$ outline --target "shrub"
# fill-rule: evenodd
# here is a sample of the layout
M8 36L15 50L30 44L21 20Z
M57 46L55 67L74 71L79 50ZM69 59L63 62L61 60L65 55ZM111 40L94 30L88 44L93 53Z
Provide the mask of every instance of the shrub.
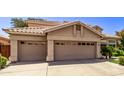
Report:
M4 68L6 66L8 59L6 57L0 56L0 68Z
M119 63L120 65L124 65L124 56L120 56L119 59Z
M116 48L112 54L114 56L124 56L124 51L120 49L118 49Z
M122 50L117 50L118 56L124 56L124 51Z
M117 52L113 52L112 55L116 57L119 56Z

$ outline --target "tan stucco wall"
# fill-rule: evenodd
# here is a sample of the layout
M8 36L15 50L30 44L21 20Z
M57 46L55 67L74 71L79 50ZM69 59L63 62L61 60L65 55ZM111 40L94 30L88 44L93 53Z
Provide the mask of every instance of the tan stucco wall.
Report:
M66 40L81 41L96 41L96 42L101 40L100 36L99 36L85 28L83 28L83 35L79 35L77 32L75 36L74 33L75 33L74 30L74 26L69 26L71 27L68 27L58 30L51 32L48 33L47 38L47 39L52 40Z
M16 40L11 40L10 45L11 45L10 50L11 54L10 52L10 59L13 63L14 62L18 60L18 41Z
M102 43L98 42L96 44L96 58L98 58L102 57L101 52L101 44Z
M48 40L47 43L47 54L46 61L54 61L54 41L52 40Z

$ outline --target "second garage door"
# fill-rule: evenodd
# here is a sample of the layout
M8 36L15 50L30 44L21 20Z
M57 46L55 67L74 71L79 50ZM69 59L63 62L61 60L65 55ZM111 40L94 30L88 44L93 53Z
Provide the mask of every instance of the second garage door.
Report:
M77 42L73 41L75 42L69 41L55 41L55 60L69 60L78 59L82 59L95 58L96 57L95 53L96 54L95 52L96 48L95 49L96 45L94 42Z
M20 41L19 44L19 60L22 61L36 61L45 60L46 56L46 42L42 42L38 41L40 42L36 41L38 42L34 41Z

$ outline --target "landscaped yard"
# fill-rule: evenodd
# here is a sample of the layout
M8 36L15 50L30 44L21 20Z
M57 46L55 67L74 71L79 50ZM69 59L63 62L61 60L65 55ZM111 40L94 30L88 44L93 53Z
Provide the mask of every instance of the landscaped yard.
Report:
M115 47L117 48L110 46L105 46L104 48L103 46L101 52L103 56L105 56L106 59L110 59L109 62L115 63L123 66L124 64L124 49L119 47Z
M118 64L124 66L124 56L121 56L115 59L110 60L110 62Z

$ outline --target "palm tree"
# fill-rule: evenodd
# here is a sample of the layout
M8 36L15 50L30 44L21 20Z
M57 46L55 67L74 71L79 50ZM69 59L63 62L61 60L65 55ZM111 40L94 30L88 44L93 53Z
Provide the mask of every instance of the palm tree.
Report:
M120 37L121 37L121 46L124 47L124 29L120 31L116 31L116 35Z
M21 18L12 18L11 21L12 26L15 27L28 27L28 26L25 21L26 20L24 20Z

